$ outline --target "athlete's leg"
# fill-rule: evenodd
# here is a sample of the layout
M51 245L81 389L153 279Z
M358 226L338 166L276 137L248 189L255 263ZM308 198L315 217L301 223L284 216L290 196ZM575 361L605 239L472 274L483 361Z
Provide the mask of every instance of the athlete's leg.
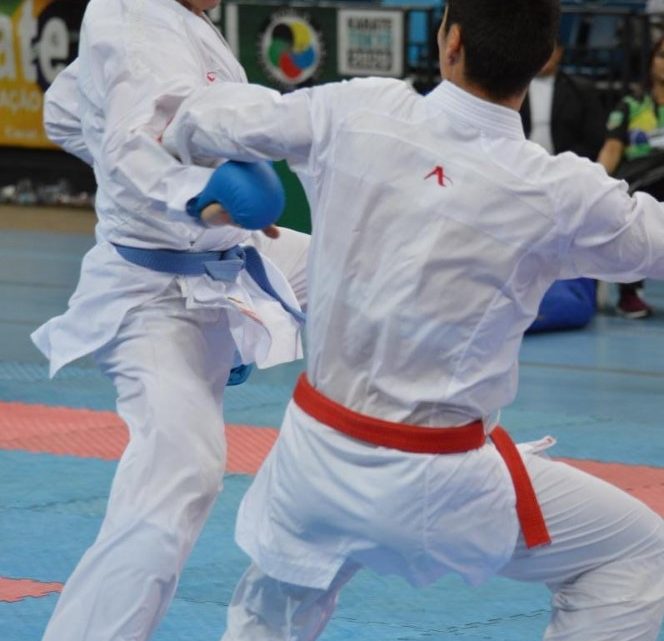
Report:
M255 564L251 565L240 580L228 609L227 629L221 641L312 641L320 635L335 610L340 590L352 577L360 567L350 562L343 566L327 590L304 587L278 581L264 574Z
M545 641L656 641L664 612L664 520L645 505L612 485L569 466L531 454L525 460L544 513L552 539L552 545L528 550L520 539L513 558L500 574L519 580L545 582L553 592L551 621L544 636Z
M221 399L234 351L225 316L218 310L185 310L183 300L177 295L146 308L133 311L114 342L97 356L102 368L112 379L118 391L118 411L129 427L130 440L117 468L104 521L98 536L68 580L45 635L44 641L144 641L150 637L171 600L183 565L219 491L226 455Z

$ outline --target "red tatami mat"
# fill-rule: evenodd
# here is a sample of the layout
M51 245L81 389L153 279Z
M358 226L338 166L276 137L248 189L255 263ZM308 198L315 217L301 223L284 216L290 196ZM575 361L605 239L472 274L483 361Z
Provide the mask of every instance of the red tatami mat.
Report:
M29 404L0 402L0 449L36 452L115 460L119 458L128 441L127 431L123 422L115 413L110 412L63 408ZM254 474L267 454L277 436L277 430L234 425L227 425L228 451L227 473Z
M644 502L661 515L664 516L664 469L646 466L573 459L559 459L582 470L617 486Z
M0 577L0 602L16 602L28 597L41 597L54 592L60 592L62 588L62 583L44 583L28 579L13 579Z
M48 406L0 402L0 449L36 452L116 460L121 454L127 442L127 432L123 422L115 413L109 412L52 407ZM644 466L565 459L567 463L608 481L642 500L664 517L664 469ZM229 447L227 473L254 474L271 448L278 433L276 429L234 425L227 425L227 435Z

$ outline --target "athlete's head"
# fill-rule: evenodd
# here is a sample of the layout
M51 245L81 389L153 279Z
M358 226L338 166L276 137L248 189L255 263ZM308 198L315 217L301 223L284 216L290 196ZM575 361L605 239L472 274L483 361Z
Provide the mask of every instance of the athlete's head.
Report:
M438 41L440 52L441 73L445 78L454 79L455 74L461 73L466 82L476 86L493 99L500 100L513 97L523 92L551 55L558 33L560 10L560 0L447 0L445 13L439 32Z

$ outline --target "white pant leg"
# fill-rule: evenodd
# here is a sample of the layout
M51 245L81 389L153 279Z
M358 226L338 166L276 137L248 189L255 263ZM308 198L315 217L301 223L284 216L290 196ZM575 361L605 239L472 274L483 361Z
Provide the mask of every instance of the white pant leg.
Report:
M527 550L521 536L513 558L499 573L516 580L545 582L553 592L551 621L544 636L545 641L656 641L664 612L664 520L643 504L617 488L570 466L530 454L525 461L540 501L553 543L548 546Z
M360 567L349 561L341 569L326 591L282 582L267 576L253 562L239 581L228 609L227 629L221 641L312 641L318 638L335 610L340 590L352 577Z
M279 227L280 235L277 239L270 239L261 232L253 232L249 243L273 262L281 271L289 282L302 309L306 309L307 299L306 272L307 257L310 241L310 235L286 228Z
M184 564L219 491L226 457L226 447L220 403L235 351L224 313L217 310L184 310L184 301L177 296L131 312L114 343L97 355L102 368L112 379L118 391L118 411L129 427L130 441L117 468L104 521L98 536L68 580L44 636L44 641L143 641L149 638L171 601Z

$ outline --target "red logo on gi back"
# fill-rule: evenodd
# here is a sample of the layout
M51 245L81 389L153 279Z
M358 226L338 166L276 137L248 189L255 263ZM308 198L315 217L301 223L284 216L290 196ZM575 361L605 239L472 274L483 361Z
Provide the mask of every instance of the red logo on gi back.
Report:
M212 71L208 71L206 75L208 82L212 83L215 82L216 78L216 73Z
M437 180L439 186L444 187L454 182L446 175L443 167L439 165L434 167L432 171L424 177L425 180L435 176Z

